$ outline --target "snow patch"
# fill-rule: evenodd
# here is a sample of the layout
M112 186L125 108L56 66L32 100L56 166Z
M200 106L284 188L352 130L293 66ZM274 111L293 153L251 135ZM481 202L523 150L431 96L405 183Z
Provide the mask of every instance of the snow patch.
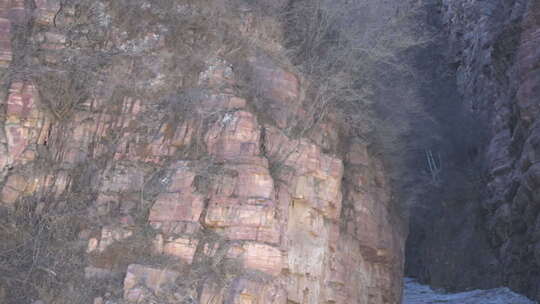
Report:
M458 293L446 293L432 290L429 286L420 284L411 278L404 278L404 295L403 304L427 304L436 303L459 304L538 304L523 296L515 293L505 287L486 290L476 290Z

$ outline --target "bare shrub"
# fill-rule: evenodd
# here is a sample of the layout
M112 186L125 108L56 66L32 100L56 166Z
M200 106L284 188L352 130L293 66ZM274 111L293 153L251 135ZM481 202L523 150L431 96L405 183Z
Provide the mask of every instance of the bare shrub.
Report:
M310 81L307 100L313 103L315 121L324 121L324 115L329 111L336 114L348 136L357 137L370 143L371 152L382 154L386 164L389 168L390 176L398 187L407 183L411 176L410 164L407 159L411 152L421 148L410 141L416 122L430 119L418 95L419 80L413 62L412 53L428 44L431 40L429 33L421 28L419 22L422 12L421 4L414 1L399 1L387 2L364 0L343 2L322 0L312 1L290 1L281 16L285 25L286 43L290 58L307 77Z
M397 140L409 131L408 123L414 115L422 115L422 106L415 99L415 86L412 81L404 80L415 76L409 60L404 55L408 50L426 43L427 39L416 31L418 22L414 19L420 9L409 1L385 3L378 1L353 1L346 3L321 0L317 1L291 1L282 16L286 25L287 44L292 60L311 79L310 96L318 105L312 108L329 107L338 112L345 126L358 136L371 138L371 142L378 142L383 150L390 151ZM395 92L399 90L400 95L390 96L387 91ZM326 113L318 109L317 113Z
M66 303L61 301L68 293L82 283L85 263L83 256L85 245L78 241L78 232L85 224L84 212L76 207L64 205L58 208L48 209L38 197L32 197L20 202L15 210L8 211L4 210L5 219L0 225L0 267L2 271L0 278L0 284L6 287L8 303L27 303L39 298L56 303ZM83 291L79 290L71 303L84 303L90 300Z

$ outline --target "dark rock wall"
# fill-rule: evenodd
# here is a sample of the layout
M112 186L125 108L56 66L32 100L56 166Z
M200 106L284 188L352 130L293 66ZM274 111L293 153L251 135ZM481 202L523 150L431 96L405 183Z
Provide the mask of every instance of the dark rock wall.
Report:
M538 155L539 151L540 121L539 117L540 93L540 1L441 1L438 8L442 22L442 29L448 40L447 49L447 63L455 73L455 82L466 112L474 119L480 121L485 136L479 136L473 153L480 163L478 176L463 183L474 184L475 191L470 195L459 200L459 204L449 207L443 202L435 202L433 211L424 211L423 216L430 217L437 215L432 219L424 219L424 226L412 224L408 252L411 262L407 267L407 272L441 287L461 289L505 285L532 298L540 299L540 269L539 250L540 209ZM463 161L462 170L466 171L471 166Z

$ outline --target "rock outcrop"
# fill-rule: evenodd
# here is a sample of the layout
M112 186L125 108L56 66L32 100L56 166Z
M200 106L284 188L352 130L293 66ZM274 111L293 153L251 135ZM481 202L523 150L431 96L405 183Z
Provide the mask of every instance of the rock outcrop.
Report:
M39 299L47 303L318 303L400 303L405 229L392 203L391 191L381 158L370 153L367 144L355 138L332 112L315 124L310 116L306 80L285 58L278 19L271 14L279 0L267 5L265 11L238 1L76 1L78 5L56 0L0 1L0 63L7 74L0 127L0 204L8 229L2 233L2 250L16 248L19 253L8 256L6 287L0 291L1 303L18 303ZM11 32L15 21L20 29Z

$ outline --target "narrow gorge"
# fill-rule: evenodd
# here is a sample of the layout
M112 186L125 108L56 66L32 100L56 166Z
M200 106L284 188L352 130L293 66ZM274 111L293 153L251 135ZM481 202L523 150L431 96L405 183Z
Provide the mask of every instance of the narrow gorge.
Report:
M13 304L173 304L345 304L414 304L450 301L404 276L443 290L479 297L472 289L493 289L495 294L516 292L534 301L540 300L540 73L540 0L349 0L0 0L0 303ZM476 303L493 303L482 297Z

